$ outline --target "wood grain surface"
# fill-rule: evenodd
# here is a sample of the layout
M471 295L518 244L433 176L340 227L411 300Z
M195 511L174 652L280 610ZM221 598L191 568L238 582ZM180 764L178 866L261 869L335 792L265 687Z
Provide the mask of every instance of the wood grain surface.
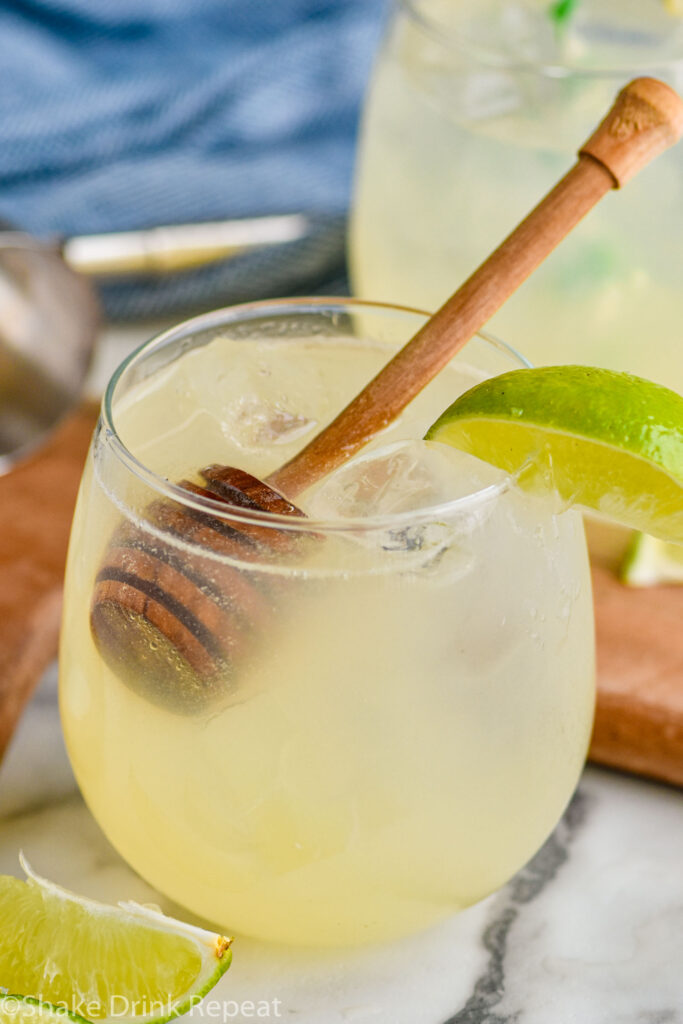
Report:
M604 565L593 565L593 578L598 648L598 687L595 723L590 755L594 761L683 786L683 585L630 589L621 584L612 570Z
M598 653L598 685L596 715L590 755L595 762L663 780L683 787L683 586L632 588L620 584L618 573L632 538L632 532L588 516L585 521L588 542L591 553Z
M97 415L97 406L85 404L63 424L40 452L0 478L0 758L4 752L22 711L42 673L56 654L62 601L62 583L71 519L83 465Z

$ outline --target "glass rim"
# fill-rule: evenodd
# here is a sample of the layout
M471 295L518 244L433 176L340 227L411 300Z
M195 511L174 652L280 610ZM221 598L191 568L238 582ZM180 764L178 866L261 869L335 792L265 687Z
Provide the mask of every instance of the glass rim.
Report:
M246 319L256 319L261 313L284 314L296 309L301 312L338 308L340 312L347 312L353 308L428 318L431 314L417 308L389 303L334 296L303 297L261 300L224 307L189 318L152 336L134 349L118 366L109 380L101 403L100 422L105 431L104 440L96 436L96 443L106 444L128 471L132 473L148 488L184 507L224 520L282 529L298 533L348 533L405 527L433 521L435 516L455 515L487 502L508 490L514 477L509 474L499 481L448 501L410 511L367 517L350 517L342 519L299 518L286 515L228 506L221 500L194 494L152 470L131 452L119 436L113 409L116 389L126 373L150 353L175 340ZM532 364L514 348L487 331L478 331L474 336L513 360L518 368L529 368Z
M579 78L622 79L647 72L654 73L675 70L683 70L683 53L679 56L614 64L605 66L583 67L571 61L547 61L518 58L497 53L494 49L478 44L463 32L447 26L438 18L421 11L421 0L394 0L395 7L403 12L424 32L440 44L448 43L456 46L461 50L466 48L480 64L495 68L528 72L547 78Z

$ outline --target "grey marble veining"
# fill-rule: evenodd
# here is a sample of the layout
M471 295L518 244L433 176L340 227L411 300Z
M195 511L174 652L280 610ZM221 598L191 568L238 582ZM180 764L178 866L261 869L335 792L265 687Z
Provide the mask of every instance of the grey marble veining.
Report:
M356 950L324 951L290 950L237 938L233 966L212 995L226 1006L271 1001L271 1018L299 1024L683 1024L683 798L677 790L589 769L565 816L541 851L501 892L429 932L390 945ZM37 871L87 895L112 901L125 898L156 902L169 912L187 916L147 886L122 861L104 838L76 791L59 735L53 671L47 675L0 772L0 872L19 874L17 851L22 848ZM249 1019L231 1013L229 1021Z

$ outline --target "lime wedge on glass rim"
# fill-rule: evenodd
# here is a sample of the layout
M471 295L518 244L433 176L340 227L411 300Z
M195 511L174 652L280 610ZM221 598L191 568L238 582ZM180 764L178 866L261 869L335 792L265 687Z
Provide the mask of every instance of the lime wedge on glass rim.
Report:
M513 474L524 490L556 492L567 505L576 505L670 543L683 543L683 396L655 383L624 373L604 369L569 365L515 370L484 381L461 395L430 428L425 439L449 444Z
M27 881L0 875L0 982L5 997L0 1021L13 1020L21 1024L34 1012L33 1021L39 1017L42 1024L67 1024L82 1017L90 1021L157 1024L185 1013L213 987L231 963L230 939L170 918L155 909L133 903L110 906L75 895L34 874L23 858ZM17 1018L9 1016L14 1008Z

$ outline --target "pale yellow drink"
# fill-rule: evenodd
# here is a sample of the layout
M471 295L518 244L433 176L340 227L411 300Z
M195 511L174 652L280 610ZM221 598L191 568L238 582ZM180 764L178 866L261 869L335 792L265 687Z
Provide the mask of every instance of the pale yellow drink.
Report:
M513 356L477 340L375 444L374 452L300 499L305 510L329 522L317 528L322 540L304 545L295 558L237 567L279 582L268 617L220 698L187 715L146 699L105 665L93 642L88 614L94 580L112 531L124 515L144 523L146 506L160 496L102 433L84 478L71 544L61 660L62 715L69 753L85 798L113 844L136 870L168 896L226 929L286 943L352 943L391 938L423 927L485 896L509 878L546 838L574 788L585 755L593 710L593 647L590 585L580 518L518 493L498 472L447 447L415 441L441 410L485 372L515 365ZM126 447L154 472L175 481L216 460L264 475L303 445L386 360L389 348L375 340L394 316L392 344L420 324L417 315L368 311L336 338L334 317L327 322L327 337L306 337L306 320L285 340L258 340L258 324L249 340L220 336L150 374L126 370L113 392L112 422ZM164 538L179 557L190 550L178 539Z
M390 23L368 96L359 147L350 251L355 294L436 309L572 165L577 149L611 105L618 89L638 74L653 74L683 90L683 19L661 0L580 0L565 27L553 26L547 0L403 0ZM681 340L683 316L683 146L666 153L623 191L606 198L490 322L491 329L524 352L534 364L583 363L631 371L683 391Z

